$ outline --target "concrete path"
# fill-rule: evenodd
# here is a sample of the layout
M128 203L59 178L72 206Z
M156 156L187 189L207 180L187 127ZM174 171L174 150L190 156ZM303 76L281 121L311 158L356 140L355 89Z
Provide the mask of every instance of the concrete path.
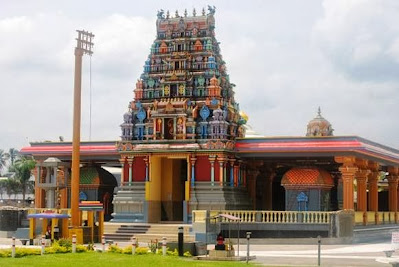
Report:
M321 266L389 266L394 262L399 262L399 251L395 251L391 258L386 257L384 251L391 250L391 243L377 243L375 244L364 244L342 245L321 245ZM257 256L255 261L261 264L271 266L317 266L318 262L318 254L317 245L250 245L250 256ZM240 256L246 256L246 245L240 245ZM236 252L238 248L235 246Z

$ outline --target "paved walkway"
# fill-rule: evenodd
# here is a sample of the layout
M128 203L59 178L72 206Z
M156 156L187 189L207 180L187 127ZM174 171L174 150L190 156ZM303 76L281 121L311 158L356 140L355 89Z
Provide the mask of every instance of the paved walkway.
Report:
M364 244L342 245L321 245L321 266L390 266L392 262L399 262L399 251L394 253L390 258L386 257L384 251L391 250L391 243L377 243L375 244ZM250 245L250 256L256 256L256 262L266 265L287 266L317 266L318 262L318 250L317 245ZM246 245L240 245L240 256L246 256Z

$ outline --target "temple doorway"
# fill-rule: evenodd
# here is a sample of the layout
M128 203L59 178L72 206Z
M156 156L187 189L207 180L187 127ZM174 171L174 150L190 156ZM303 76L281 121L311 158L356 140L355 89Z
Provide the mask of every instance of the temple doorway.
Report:
M149 198L148 221L156 223L159 222L183 222L183 203L185 199L185 183L187 179L187 161L186 157L182 158L158 157L155 156L151 161L151 183L149 189Z

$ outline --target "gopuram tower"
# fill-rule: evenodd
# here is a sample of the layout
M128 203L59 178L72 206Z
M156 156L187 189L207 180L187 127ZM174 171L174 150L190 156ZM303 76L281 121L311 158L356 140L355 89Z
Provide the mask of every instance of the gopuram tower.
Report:
M215 34L215 8L208 7L208 13L204 9L200 15L194 10L192 16L188 16L186 11L180 16L177 11L173 17L162 10L158 12L156 24L157 36L151 47L150 53L144 65L144 71L137 81L134 91L134 99L130 100L128 110L123 117L121 141L117 145L121 155L122 175L120 188L114 199L114 221L147 222L172 221L191 221L191 210L199 209L216 210L247 209L251 208L246 191L246 178L244 165L234 152L235 138L245 136L244 119L239 116L239 106L234 97L234 84L230 82Z

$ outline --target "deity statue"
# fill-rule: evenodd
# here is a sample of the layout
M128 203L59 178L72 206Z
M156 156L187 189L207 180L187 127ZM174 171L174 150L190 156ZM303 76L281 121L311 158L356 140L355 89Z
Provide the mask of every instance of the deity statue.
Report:
M164 19L165 18L164 14L164 10L162 9L158 11L157 14L157 18L160 19Z
M215 13L216 8L214 5L213 7L209 5L208 6L208 10L210 15L214 15Z

